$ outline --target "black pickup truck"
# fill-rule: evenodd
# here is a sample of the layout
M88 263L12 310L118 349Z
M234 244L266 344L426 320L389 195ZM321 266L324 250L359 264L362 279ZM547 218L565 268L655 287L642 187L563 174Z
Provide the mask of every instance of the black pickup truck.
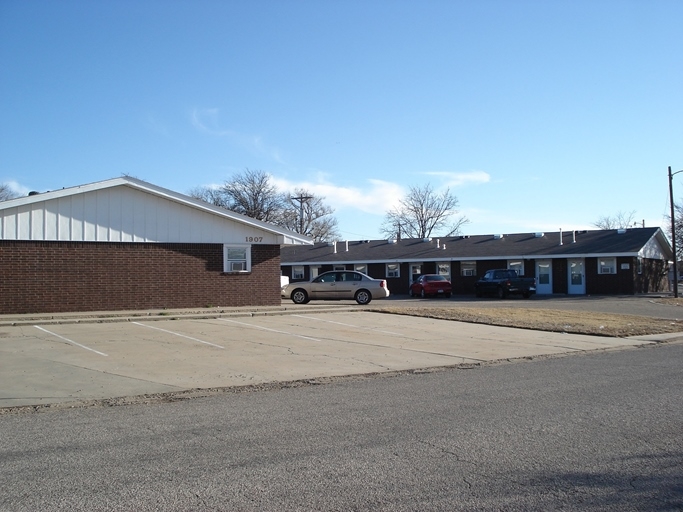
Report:
M501 299L505 298L509 295L521 295L525 298L529 298L532 294L536 293L536 278L529 278L519 277L516 270L502 269L494 269L486 272L484 276L475 283L475 292L477 297L481 297L484 295L494 295Z

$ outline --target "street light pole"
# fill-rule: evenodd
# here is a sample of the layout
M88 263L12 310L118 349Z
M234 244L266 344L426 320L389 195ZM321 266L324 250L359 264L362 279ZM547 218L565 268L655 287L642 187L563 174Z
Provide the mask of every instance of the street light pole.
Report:
M304 235L304 231L303 224L304 226L303 213L303 206L304 202L313 199L313 197L311 196L305 196L301 195L297 197L292 197L291 199L299 202L299 206L300 214L299 218L300 224L300 229L299 233Z
M674 298L678 298L678 277L677 260L676 237L676 229L673 193L673 176L679 173L683 172L683 170L672 173L671 166L668 167L669 185L670 201L671 223L672 243L673 257L674 261L673 270L673 278L674 282L673 284Z

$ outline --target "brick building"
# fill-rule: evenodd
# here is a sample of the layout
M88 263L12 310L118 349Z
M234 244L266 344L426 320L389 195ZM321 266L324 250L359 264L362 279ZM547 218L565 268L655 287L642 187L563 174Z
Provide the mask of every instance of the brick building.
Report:
M618 230L592 230L465 236L419 239L347 241L283 248L281 255L283 275L288 276L291 281L306 280L328 270L359 270L375 278L386 279L393 294L406 293L413 277L420 274L443 274L453 282L453 294L474 294L474 282L488 270L496 268L509 268L517 270L520 275L536 277L538 294L574 294L578 295L629 294L669 291L668 272L673 260L673 252L668 240L660 228L643 227Z
M133 178L125 177L0 202L0 314L226 306L280 305L280 246L312 244L309 238L150 184Z

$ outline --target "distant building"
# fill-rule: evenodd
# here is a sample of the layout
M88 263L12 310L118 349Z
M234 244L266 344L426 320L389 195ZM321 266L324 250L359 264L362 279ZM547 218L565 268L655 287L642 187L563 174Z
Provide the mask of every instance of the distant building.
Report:
M495 268L513 268L523 275L537 278L537 294L583 294L596 295L633 294L668 291L667 271L674 255L668 240L660 228L634 228L622 230L597 230L497 235L463 236L421 239L345 241L333 243L319 243L312 246L294 246L281 249L282 274L293 281L310 279L319 273L330 270L351 269L362 271L375 278L387 279L390 290L396 294L406 293L414 275L429 273L438 273L449 277L454 284L454 294L474 294L474 282L488 270Z
M280 247L313 243L309 238L289 231L132 178L124 177L0 202L0 314L22 313L235 306L280 305Z

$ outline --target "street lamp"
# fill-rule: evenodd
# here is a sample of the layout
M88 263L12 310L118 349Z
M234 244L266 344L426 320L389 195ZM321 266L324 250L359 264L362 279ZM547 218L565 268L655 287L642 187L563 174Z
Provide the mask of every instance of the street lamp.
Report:
M672 173L670 165L668 168L669 184L671 219L672 246L674 259L673 272L673 277L674 281L673 285L674 297L678 299L678 279L677 260L676 237L673 191L673 176L682 172L682 170Z

